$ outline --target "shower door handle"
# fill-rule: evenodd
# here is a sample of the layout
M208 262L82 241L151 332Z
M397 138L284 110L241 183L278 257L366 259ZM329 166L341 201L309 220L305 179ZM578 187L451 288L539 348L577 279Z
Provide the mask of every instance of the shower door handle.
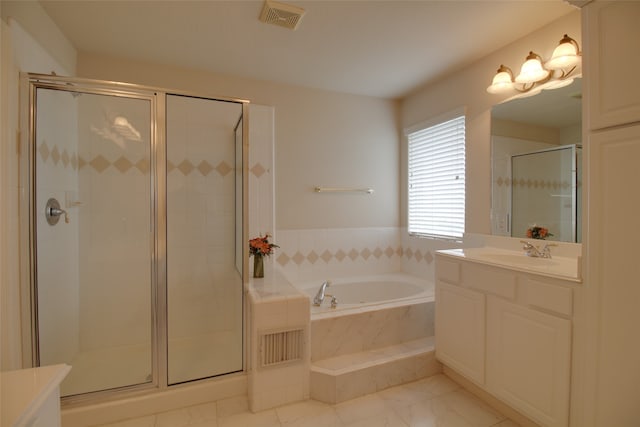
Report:
M69 217L66 211L60 208L59 202L54 198L50 198L47 202L45 209L45 216L49 225L55 225L58 223L60 215L64 214L65 218L65 223L69 223Z

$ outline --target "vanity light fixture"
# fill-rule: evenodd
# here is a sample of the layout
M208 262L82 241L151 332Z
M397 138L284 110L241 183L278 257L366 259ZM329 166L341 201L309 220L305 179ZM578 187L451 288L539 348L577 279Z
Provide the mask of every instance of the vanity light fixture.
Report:
M577 42L566 34L565 34L554 51L551 58L546 62L537 54L531 50L522 66L519 74L514 79L512 70L508 67L501 65L493 79L492 84L487 88L487 92L494 94L510 92L514 90L520 92L528 92L532 91L536 93L544 89L552 89L569 85L573 80L571 76L581 62L581 53Z

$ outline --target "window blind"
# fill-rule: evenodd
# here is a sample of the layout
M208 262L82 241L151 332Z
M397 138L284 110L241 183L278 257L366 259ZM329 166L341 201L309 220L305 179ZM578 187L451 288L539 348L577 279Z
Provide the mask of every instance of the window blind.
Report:
M457 240L463 238L465 221L465 116L463 115L446 121L408 133L408 230L410 234Z

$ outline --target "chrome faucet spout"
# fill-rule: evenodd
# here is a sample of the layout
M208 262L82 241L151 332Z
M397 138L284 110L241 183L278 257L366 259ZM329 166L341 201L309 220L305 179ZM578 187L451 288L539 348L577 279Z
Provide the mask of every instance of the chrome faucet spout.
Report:
M541 257L542 253L538 250L536 246L535 246L531 243L527 241L521 240L521 243L523 243L523 251L524 249L526 255L532 257Z
M325 292L327 287L332 283L328 280L327 280L323 282L315 296L313 300L313 305L316 306L320 306L324 300L325 296Z
M535 246L531 243L527 241L521 240L521 243L523 243L523 249L526 255L531 257L548 258L552 258L551 254L550 247L557 246L556 244L550 243L546 244L541 251Z

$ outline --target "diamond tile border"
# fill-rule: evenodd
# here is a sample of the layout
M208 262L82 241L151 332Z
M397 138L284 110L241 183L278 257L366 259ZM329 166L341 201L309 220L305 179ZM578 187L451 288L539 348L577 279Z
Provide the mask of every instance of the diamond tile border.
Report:
M113 168L123 174L128 172L133 169L138 171L143 174L147 174L150 170L150 161L147 157L135 161L123 155L112 161L100 154L97 155L90 159L86 159L75 153L70 153L65 149L61 150L54 144L49 144L44 140L39 146L37 151L44 164L51 163L56 167L70 168L75 171L88 167L101 174L108 169ZM206 160L194 163L187 159L183 159L178 162L167 160L167 174L176 171L181 173L186 176L194 173L198 173L205 177L209 175L214 171L220 176L224 177L234 171L234 167L227 162L223 160L219 162L214 166ZM251 170L259 179L266 171L260 164L256 164Z
M558 190L559 189L566 189L571 187L571 183L567 181L547 180L532 179L530 178L526 179L522 178L518 180L510 177L497 177L493 182L499 187L512 187L534 188ZM577 186L581 187L581 182L579 181Z
M400 246L394 249L390 246L383 248L379 247L371 248L365 248L358 250L354 248L346 249L342 249L332 252L327 249L323 251L318 256L318 251L312 250L306 255L297 250L293 255L281 250L276 260L282 267L292 263L299 266L305 262L314 265L322 261L326 264L334 260L340 263L347 262L355 262L359 259L369 262L373 262L385 257L390 259L395 256L409 260L414 260L420 263L432 264L435 258L431 250L424 253L420 249L416 250L409 248L405 249Z

